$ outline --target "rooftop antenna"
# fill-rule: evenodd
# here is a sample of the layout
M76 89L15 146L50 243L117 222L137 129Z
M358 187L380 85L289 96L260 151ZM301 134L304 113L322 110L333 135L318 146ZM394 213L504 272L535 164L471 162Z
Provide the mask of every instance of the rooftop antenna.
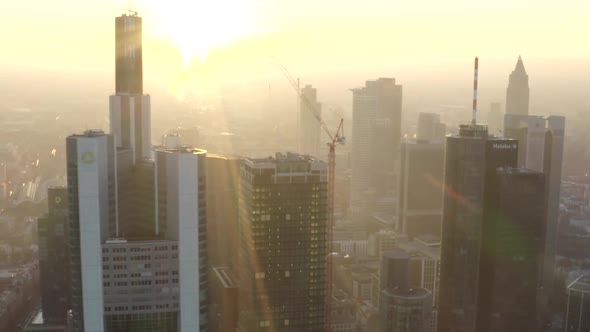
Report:
M137 16L138 14L138 12L133 10L133 0L128 0L128 12L130 16Z
M472 121L472 125L476 126L477 120L477 97L478 77L478 58L476 55L474 65L474 81L473 102L473 106Z

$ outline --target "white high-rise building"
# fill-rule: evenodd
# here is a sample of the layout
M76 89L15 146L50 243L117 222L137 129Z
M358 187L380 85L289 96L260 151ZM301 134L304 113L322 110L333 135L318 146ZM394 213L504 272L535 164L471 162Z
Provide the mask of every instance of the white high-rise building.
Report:
M66 138L68 186L70 201L70 229L72 285L72 302L74 325L75 331L98 332L105 331L103 318L104 312L104 297L102 277L103 273L102 254L102 244L109 238L109 234L116 233L118 229L117 210L117 200L111 198L116 197L116 180L114 148L113 137L101 131L87 131L82 135L76 135Z
M179 305L180 310L179 325L180 331L202 331L200 319L206 318L198 313L206 311L207 289L201 289L200 285L207 279L207 259L205 193L206 159L206 151L190 148L166 148L156 151L156 216L159 231L165 238L178 243Z

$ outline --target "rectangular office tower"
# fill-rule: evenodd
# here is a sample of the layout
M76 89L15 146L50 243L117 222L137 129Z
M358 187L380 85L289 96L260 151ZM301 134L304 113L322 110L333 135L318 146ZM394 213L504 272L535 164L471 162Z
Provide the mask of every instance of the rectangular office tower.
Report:
M67 312L69 308L69 299L70 287L69 278L70 274L69 267L69 248L68 202L67 187L50 187L48 191L48 213L38 219L38 235L40 272L43 320L47 323L65 325L67 320Z
M564 323L565 327L564 331L571 332L581 332L590 330L590 275L582 275L571 284L568 287L568 296L567 305Z
M239 253L240 315L239 321L240 331L275 331L280 332L325 331L326 263L327 179L328 173L327 164L311 157L292 153L283 154L277 153L275 157L260 159L246 159L242 165L241 178L239 221L240 235Z
M459 134L447 137L445 164L445 188L443 206L441 254L441 269L439 299L438 328L439 332L464 331L477 331L478 293L479 293L482 243L484 225L490 211L486 198L494 194L498 179L496 170L500 167L516 167L517 161L518 142L516 140L489 136L486 125L461 125Z
M66 140L66 148L70 225L71 280L72 284L71 296L74 331L105 331L103 318L104 312L104 298L102 277L103 273L102 256L102 245L116 229L118 224L117 219L116 180L114 144L113 137L100 131L87 131L82 135L69 136Z
M320 123L317 118L321 118L322 112L322 104L317 101L317 89L312 87L311 85L307 85L301 89L299 117L299 153L313 156L319 158L321 153L326 151L321 151L322 144L320 144L321 130Z
M377 199L389 198L390 205L394 205L393 197L396 184L395 175L401 137L402 86L397 84L394 78L380 78L374 81L367 81L365 87L353 89L352 157L351 162L352 167L351 190L351 210L355 218L362 218L375 212L375 203Z
M400 178L398 202L398 217L397 230L413 238L421 235L428 234L439 237L441 230L443 196L444 142L435 142L414 140L401 143Z
M561 116L551 116L547 117L528 115L506 114L504 121L504 132L507 137L516 138L519 142L518 166L545 173L545 192L547 203L547 221L545 231L543 278L542 277L543 287L548 292L553 286L555 269L556 241L559 212L561 181L564 147L565 118ZM550 296L549 292L545 296Z
M495 191L485 198L486 209L482 231L482 240L480 260L477 331L486 332L537 332L537 293L539 288L543 254L543 231L546 219L544 188L545 179L543 173L521 168L499 168L497 172Z

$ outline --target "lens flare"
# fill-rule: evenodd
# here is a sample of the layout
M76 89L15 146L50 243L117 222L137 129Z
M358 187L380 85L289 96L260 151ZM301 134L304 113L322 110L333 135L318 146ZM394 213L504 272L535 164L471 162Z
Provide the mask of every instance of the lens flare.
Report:
M180 50L185 68L195 59L204 60L212 49L227 46L243 38L254 34L255 28L254 21L251 16L251 7L250 0L218 0L212 1L196 0L170 0L166 1L146 0L141 5L152 19L156 31L173 42Z

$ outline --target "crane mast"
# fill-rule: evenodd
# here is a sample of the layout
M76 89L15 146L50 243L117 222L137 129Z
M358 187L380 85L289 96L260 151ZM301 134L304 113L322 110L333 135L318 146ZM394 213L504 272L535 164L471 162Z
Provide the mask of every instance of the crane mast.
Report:
M327 255L326 296L325 311L326 323L325 328L326 332L330 332L331 328L331 321L332 311L331 309L332 297L333 255L332 256L333 246L334 207L335 164L335 153L336 145L345 143L343 123L343 119L341 119L335 134L331 132L312 102L308 99L306 95L302 94L300 88L299 79L295 79L288 70L287 68L282 65L273 57L276 63L293 88L296 92L299 100L304 103L313 115L329 138L328 147L329 147L328 162L328 205L327 228Z

